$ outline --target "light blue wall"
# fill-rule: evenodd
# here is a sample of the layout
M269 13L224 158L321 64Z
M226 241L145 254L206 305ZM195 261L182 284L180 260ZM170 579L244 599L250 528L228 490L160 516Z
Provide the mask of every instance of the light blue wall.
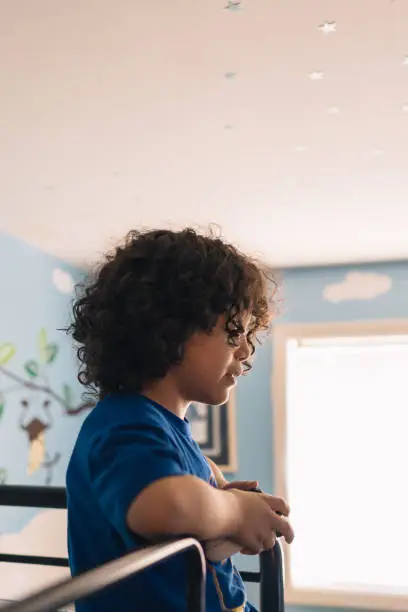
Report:
M388 318L408 318L408 262L345 267L298 269L287 270L284 274L284 295L283 314L274 324L293 323L352 321ZM270 340L257 350L255 366L251 374L240 382L237 392L237 418L239 471L235 477L239 479L259 479L264 490L274 491L273 466L273 433L271 391L272 355L272 344ZM356 300L333 303L323 300L323 292L326 285L342 282L349 271L381 274L392 278L392 287L390 291L371 300ZM238 563L240 568L253 569L257 566L252 558L241 558ZM251 601L258 602L258 589L250 584L249 589ZM314 612L313 608L288 608L292 612L299 609Z
M74 416L66 414L63 403L47 392L41 391L38 387L48 387L64 400L64 386L70 386L72 408L81 404L81 389L76 380L76 368L70 339L60 329L66 325L69 319L69 307L73 294L69 287L70 281L77 282L82 278L80 271L11 236L0 234L0 389L4 396L4 406L0 420L0 476L6 476L8 484L44 485L51 473L41 465L29 476L27 472L30 447L27 431L21 429L19 421L23 414L23 424L28 424L35 418L50 426L44 433L45 451L52 460L58 452L62 456L53 469L52 485L63 485L68 457L85 413ZM0 532L19 530L33 512L0 508ZM29 375L24 366L29 361L36 361L41 370L38 376ZM4 363L4 345L12 345L17 351ZM50 399L49 412L52 418L51 424L42 403ZM25 411L21 404L22 399L29 401L29 406ZM52 280L57 268L57 286ZM18 381L13 380L12 376L18 376ZM33 384L32 389L24 385Z

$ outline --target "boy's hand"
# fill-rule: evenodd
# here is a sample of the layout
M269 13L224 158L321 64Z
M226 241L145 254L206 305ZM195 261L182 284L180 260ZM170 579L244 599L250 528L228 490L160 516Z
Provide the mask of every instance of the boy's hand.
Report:
M276 540L276 532L281 533L289 544L294 540L294 533L290 524L286 518L289 513L289 508L286 502L279 498L261 493L255 495L249 492L236 489L229 491L235 496L238 503L239 515L237 524L233 534L231 534L231 539L241 545L245 554L258 554L263 550L269 550L273 548Z
M226 482L226 485L224 486L224 490L235 489L243 491L252 491L259 488L259 481L234 481L232 482ZM259 554L259 551L255 551L248 548L244 548L239 552L244 555L254 556ZM275 544L276 540L276 534L272 534L272 538L270 539L271 550Z
M266 532L265 538L262 544L255 545L244 545L241 551L242 554L249 555L257 555L262 550L269 550L274 547L276 540L276 533L282 534L285 538L287 542L292 542L294 535L292 528L286 519L278 515L288 516L289 512L289 508L285 501L275 497L261 493L258 493L257 497L263 498L269 506L272 519L269 517L274 526L270 527ZM228 482L216 464L211 459L206 458L212 470L214 476L220 489L234 493L245 492L252 492L260 487L258 481L238 481ZM237 543L242 544L242 540L235 540ZM284 528L280 529L282 523Z

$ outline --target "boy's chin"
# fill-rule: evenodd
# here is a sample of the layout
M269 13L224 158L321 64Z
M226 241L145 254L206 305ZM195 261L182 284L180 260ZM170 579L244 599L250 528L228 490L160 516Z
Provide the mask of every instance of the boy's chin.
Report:
M225 389L215 391L215 390L211 393L206 394L206 399L201 401L201 403L209 404L210 405L219 406L224 404L228 401L231 389L229 388L223 388Z

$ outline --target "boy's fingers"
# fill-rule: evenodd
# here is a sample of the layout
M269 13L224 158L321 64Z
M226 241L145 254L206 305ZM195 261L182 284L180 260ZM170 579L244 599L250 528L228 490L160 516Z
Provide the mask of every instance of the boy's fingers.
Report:
M265 494L262 494L265 500L273 511L279 514L286 516L290 515L290 510L289 506L285 500L281 498Z
M272 528L274 532L279 534L284 537L288 544L292 543L295 536L293 529L289 522L285 518L275 515L275 516L272 522Z
M228 483L227 483L224 488L226 489L230 489L249 490L247 491L257 488L260 484L256 481L236 481Z

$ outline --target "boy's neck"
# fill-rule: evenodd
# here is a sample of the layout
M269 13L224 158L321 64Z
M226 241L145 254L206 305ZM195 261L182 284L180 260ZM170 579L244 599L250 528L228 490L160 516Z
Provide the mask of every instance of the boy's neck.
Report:
M159 404L180 418L184 419L188 408L189 402L182 398L179 391L171 378L166 376L165 378L149 385L142 389L142 394L149 399Z

